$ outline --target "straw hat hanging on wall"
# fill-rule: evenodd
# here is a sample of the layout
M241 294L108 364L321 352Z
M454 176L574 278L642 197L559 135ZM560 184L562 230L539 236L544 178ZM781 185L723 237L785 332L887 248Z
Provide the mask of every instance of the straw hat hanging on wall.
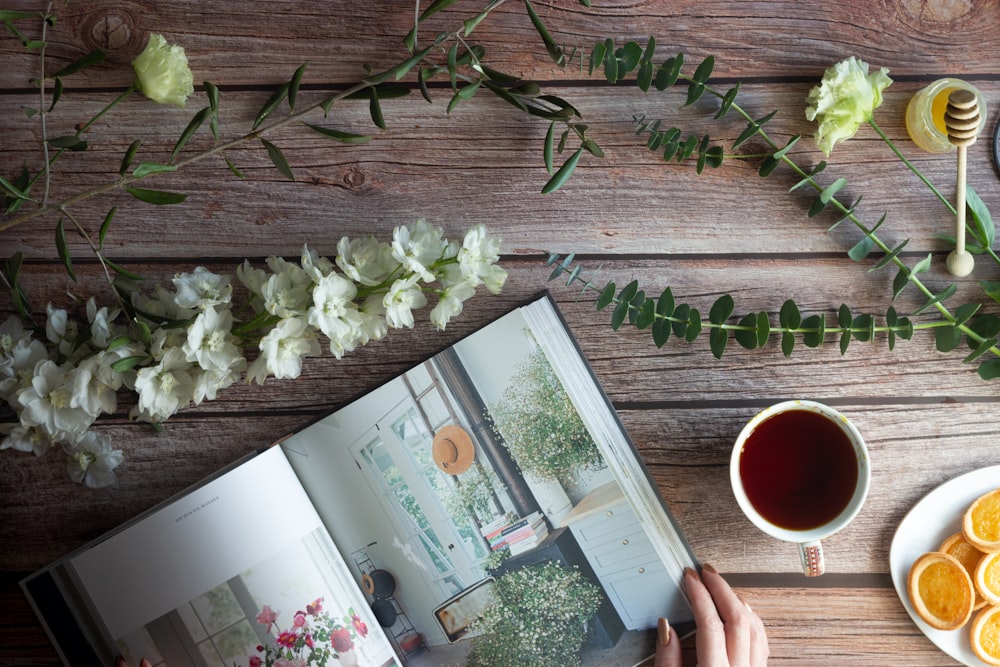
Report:
M456 425L448 425L441 428L434 436L432 447L432 455L436 464L442 471L454 475L460 474L468 470L475 458L475 449L470 436L465 430Z

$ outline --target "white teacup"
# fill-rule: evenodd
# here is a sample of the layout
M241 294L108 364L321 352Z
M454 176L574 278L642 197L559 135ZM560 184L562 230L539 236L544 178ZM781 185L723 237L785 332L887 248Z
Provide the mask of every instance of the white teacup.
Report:
M849 524L862 508L870 486L870 469L867 448L858 430L839 412L825 405L811 401L795 400L772 405L754 416L743 428L733 448L730 465L730 479L737 502L750 521L762 531L778 539L798 544L805 576L820 576L826 568L820 541L834 534Z

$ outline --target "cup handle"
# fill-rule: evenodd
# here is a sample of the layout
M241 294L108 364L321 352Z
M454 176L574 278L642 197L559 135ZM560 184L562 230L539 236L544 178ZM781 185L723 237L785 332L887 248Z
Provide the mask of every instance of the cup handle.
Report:
M825 562L822 547L819 541L813 541L798 544L804 574L809 577L820 576L825 572Z

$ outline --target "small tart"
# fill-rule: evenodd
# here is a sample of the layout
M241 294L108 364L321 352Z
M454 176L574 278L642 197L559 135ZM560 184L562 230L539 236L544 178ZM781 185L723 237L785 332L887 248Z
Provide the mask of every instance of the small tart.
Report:
M973 577L973 583L978 593L991 605L1000 605L1000 552L992 552L984 555L977 564Z
M930 552L922 555L911 566L908 577L907 586L910 599L917 614L931 627L941 630L954 630L965 624L971 616L975 601L975 590L971 578L959 560L953 556L939 552Z
M971 648L978 658L988 665L1000 666L1000 606L991 605L984 608L977 614L971 625L969 638Z
M1000 551L1000 487L982 495L971 504L963 515L962 531L966 540L981 551L986 552Z
M937 551L954 556L964 567L975 585L975 571L984 554L966 540L961 532L957 532L946 538ZM986 606L987 600L979 593L977 585L976 599L974 605L974 611Z

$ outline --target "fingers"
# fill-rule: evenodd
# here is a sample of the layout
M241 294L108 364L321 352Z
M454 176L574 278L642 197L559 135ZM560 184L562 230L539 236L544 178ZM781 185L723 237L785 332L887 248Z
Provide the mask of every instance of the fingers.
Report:
M769 652L765 630L762 621L736 594L729 585L714 568L705 564L700 578L693 570L686 572L685 581L698 626L698 658L707 665L741 667L763 667L766 663Z
M682 667L682 658L680 637L676 637L665 618L660 618L658 623L657 640L657 645L654 663L654 667Z

